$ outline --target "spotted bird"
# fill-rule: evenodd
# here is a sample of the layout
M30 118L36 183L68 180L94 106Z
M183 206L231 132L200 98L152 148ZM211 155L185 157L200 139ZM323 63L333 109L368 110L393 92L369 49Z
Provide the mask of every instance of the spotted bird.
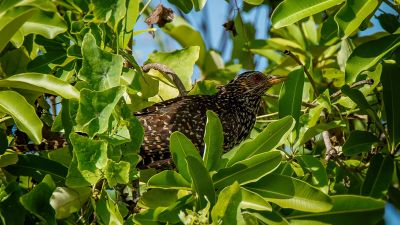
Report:
M266 75L257 71L249 71L239 75L227 84L221 87L217 93L213 95L195 95L179 97L155 104L135 114L144 127L145 132L140 154L143 159L138 166L140 168L164 168L170 165L169 139L172 132L179 131L186 135L194 144L202 155L204 146L203 137L205 131L206 117L206 110L212 110L217 114L222 124L224 136L224 143L223 147L224 151L228 151L241 142L248 136L254 125L256 120L256 115L259 109L262 95L273 85L280 82L285 78L270 75Z

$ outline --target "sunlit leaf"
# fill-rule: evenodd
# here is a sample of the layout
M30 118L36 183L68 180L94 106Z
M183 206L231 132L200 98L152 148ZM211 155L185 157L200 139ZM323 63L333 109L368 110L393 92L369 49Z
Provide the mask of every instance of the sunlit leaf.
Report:
M170 135L170 149L173 161L177 168L179 172L187 181L191 181L191 177L188 170L186 158L188 156L192 156L202 161L201 157L198 151L192 142L185 135L178 131L175 132Z
M18 128L19 129L27 134L32 141L36 144L40 144L42 140L42 129L43 125L41 121L36 114L34 107L27 102L24 97L16 92L12 91L0 91L0 111L8 114L12 116Z
M191 46L198 46L199 48L198 59L197 64L201 69L204 65L206 54L206 46L202 37L201 33L194 28L186 21L181 17L176 16L172 22L165 25L163 31L165 32L177 41L183 48L187 48ZM182 2L191 2L189 1L179 1ZM174 71L178 74L179 75L178 71Z
M13 13L9 13L8 16L9 17L8 21L5 20L4 15L1 17L3 25L0 25L0 33L2 34L0 37L0 52L4 49L13 36L27 20L29 20L34 14L38 12L38 9L33 8Z
M223 144L224 138L222 125L218 117L218 115L211 111L206 111L207 117L206 126L205 130L204 139L205 148L204 146L203 160L207 169L207 170L211 171L216 169L223 150Z
M124 92L124 88L120 87L116 87L101 91L92 91L84 88L81 92L81 97L78 110L76 117L76 121L83 131L91 137L99 133L103 133L107 130L108 126L108 122L111 115L117 103L118 103Z
M332 201L328 196L318 189L310 185L303 181L290 177L272 174L270 174L256 182L245 185L245 188L258 194L267 200L276 204L284 208L290 208L308 212L324 212L329 211L332 207Z
M300 225L317 224L340 224L347 225L360 224L373 225L382 219L383 215L385 202L381 200L371 199L373 198L354 195L337 195L331 197L333 201L333 205L332 209L328 212L316 212L310 213L298 212L288 216L287 219L289 219L292 224Z
M101 170L106 166L107 160L107 142L100 140L93 140L83 136L71 132L70 138L74 151L76 155L77 163L79 171L80 171L85 179L93 185L101 176L100 168Z
M57 219L61 219L69 217L73 213L79 211L84 204L89 198L91 193L91 189L89 187L74 189L69 188L65 187L57 187L52 194L50 200L50 204L55 211L55 216Z
M265 200L259 195L244 188L241 188L241 192L242 198L240 205L240 208L243 209L250 209L262 211L272 211L272 206Z
M375 11L376 7L381 3L377 0L367 0L363 1L355 0L347 0L343 7L339 10L335 16L335 20L338 26L339 30L339 34L342 38L346 38L351 35L355 31L356 31L361 24L371 13Z
M216 188L220 188L225 187L237 181L240 184L244 184L256 181L266 175L274 171L279 165L282 159L281 151L272 151L266 152L258 154L241 161L237 162L231 166L222 169L217 172L213 177L214 185Z
M343 2L345 0L313 0L303 1L289 0L285 0L278 5L275 9L271 17L271 21L275 29L277 29L294 23L304 18L320 12L330 8Z
M52 75L37 73L22 73L24 74L19 74L11 76L5 79L0 80L0 87L8 87L17 88L39 92L47 93L56 95L68 99L79 99L80 94L78 90L68 83Z
M241 195L241 191L240 187L238 183L233 183L232 185L228 186L221 191L219 195L218 200L216 204L213 208L211 214L212 219L214 224L240 224L237 217L240 216L240 209L239 207L242 199Z
M266 152L271 150L283 143L288 135L289 135L295 124L295 120L291 116L287 116L275 122L270 123L261 133L252 140L246 142L238 148L235 155L228 161L228 166L232 165L237 162L245 159L260 153Z
M184 177L178 173L174 171L169 170L165 170L151 177L148 181L147 185L152 188L156 188L175 189L190 189L190 182L186 181Z
M174 71L182 82L186 90L190 89L193 72L195 62L196 62L199 57L199 50L200 50L198 46L193 46L185 49L173 51L174 52L160 52L154 53L149 56L149 60L145 63L161 63L165 65ZM159 94L163 99L167 99L177 97L178 93L177 89L172 87L175 85L172 81L167 79L162 75L158 71L151 74L156 76L164 82L160 82Z
M186 160L189 173L192 179L192 186L194 191L196 192L198 209L202 209L206 207L208 201L212 207L215 204L216 198L214 187L210 176L202 161L196 157L188 155L185 159Z
M357 75L363 71L367 70L371 68L390 52L397 48L400 44L400 34L395 34L386 36L385 36L375 40L369 41L358 46L354 50L347 61L345 74L347 83L351 83L356 80Z
M96 45L96 41L94 37L91 33L87 33L84 38L82 45L82 52L83 58L82 67L79 72L78 77L83 80L87 82L94 90L103 90L114 87L118 86L120 83L120 76L122 71L123 61L122 56L113 54L108 52L101 49Z
M129 174L130 166L129 162L123 161L116 162L112 160L108 159L107 164L104 170L105 170L104 174L110 186L114 186L118 184L127 184L129 181Z

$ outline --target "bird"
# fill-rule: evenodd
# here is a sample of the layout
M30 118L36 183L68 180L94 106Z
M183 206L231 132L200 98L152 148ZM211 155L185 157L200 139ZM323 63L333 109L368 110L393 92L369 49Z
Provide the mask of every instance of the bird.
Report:
M144 128L144 137L140 152L142 160L137 167L141 169L150 168L162 169L172 167L171 155L169 149L170 136L173 132L178 131L182 133L190 139L201 154L203 153L204 144L203 137L207 120L206 111L210 110L217 114L222 124L224 140L223 147L224 152L228 151L248 137L255 123L257 114L259 110L262 96L270 87L283 81L285 77L266 75L258 71L247 71L237 76L224 86L219 87L218 92L212 95L191 95L178 97L155 104L140 111L134 114L142 124Z

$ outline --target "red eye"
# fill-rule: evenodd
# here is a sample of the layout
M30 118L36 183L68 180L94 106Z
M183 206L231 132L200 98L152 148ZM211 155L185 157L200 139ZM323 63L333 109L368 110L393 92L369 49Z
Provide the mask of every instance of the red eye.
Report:
M263 76L262 78L262 75L254 75L252 78L254 82L258 82L262 80Z

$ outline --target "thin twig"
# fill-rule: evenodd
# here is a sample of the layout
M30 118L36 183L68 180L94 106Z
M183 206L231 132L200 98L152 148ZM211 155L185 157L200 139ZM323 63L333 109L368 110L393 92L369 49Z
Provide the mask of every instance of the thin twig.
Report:
M237 9L238 17L239 19L241 24L245 41L245 48L249 56L249 61L252 66L254 66L253 57L253 56L248 46L249 40L249 38L248 38L244 22L243 21L240 11L240 9L238 5L237 0L234 0L236 11Z
M187 94L187 92L182 82L176 73L166 66L162 64L158 63L150 63L143 66L142 65L142 69L144 72L148 72L150 69L154 69L162 73L168 79L172 80L173 84L174 83L180 94L180 96L186 96Z
M375 82L374 81L373 79L367 79L369 80L364 80L353 83L350 87L351 88L356 88L362 86L366 84L371 85ZM341 90L338 90L338 91L334 93L329 97L334 98L335 98L341 95L342 94Z
M307 68L305 66L299 59L299 58L290 51L289 50L285 50L284 53L285 54L289 56L296 61L296 63L303 67L306 74L313 88L315 96L318 97L319 95L319 93L316 87L315 81L313 79Z
M50 105L53 122L54 121L56 120L57 112L56 108L56 104L55 100L56 96L52 95L50 97L49 95L49 100L51 104Z

